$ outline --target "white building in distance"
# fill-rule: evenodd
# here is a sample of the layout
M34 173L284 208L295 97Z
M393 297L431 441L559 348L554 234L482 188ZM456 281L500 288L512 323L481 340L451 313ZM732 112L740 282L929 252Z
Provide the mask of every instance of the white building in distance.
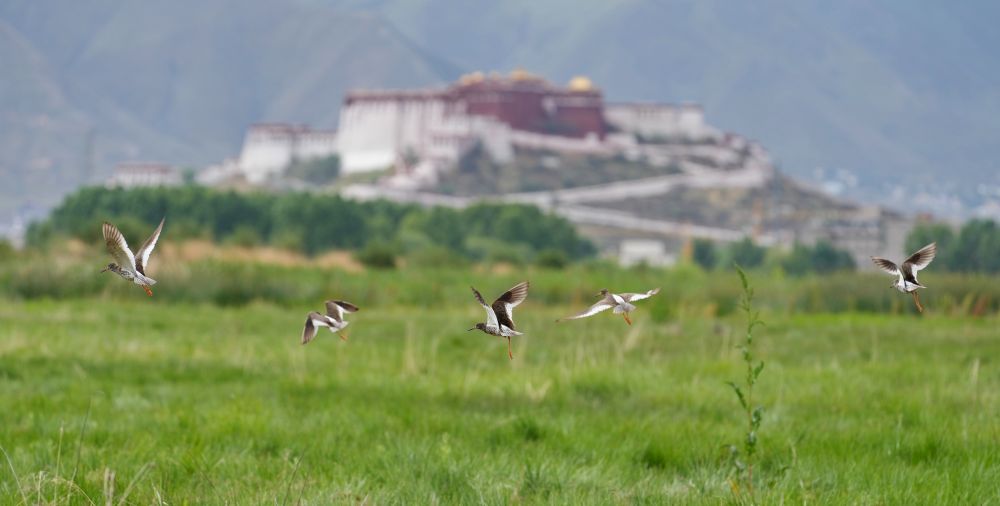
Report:
M279 176L294 162L326 157L337 154L337 136L335 131L312 130L309 126L278 123L263 123L252 125L245 135L242 148L236 163L240 173L251 183L261 183L275 176Z
M354 90L347 93L341 105L338 132L314 130L307 126L281 123L262 123L249 127L235 165L228 164L249 183L260 183L280 174L296 161L339 155L342 175L395 168L402 178L427 181L438 170L457 161L467 148L479 143L488 145L491 153L501 159L516 146L567 151L621 151L622 134L655 139L702 141L721 138L722 134L705 123L702 108L692 104L630 103L605 104L600 90L584 77L573 78L566 86L558 86L527 72L516 70L508 75L473 73L446 87L410 90Z
M163 163L147 162L125 162L117 165L112 176L107 181L106 186L127 188L165 186L177 186L183 184L183 176L178 168Z

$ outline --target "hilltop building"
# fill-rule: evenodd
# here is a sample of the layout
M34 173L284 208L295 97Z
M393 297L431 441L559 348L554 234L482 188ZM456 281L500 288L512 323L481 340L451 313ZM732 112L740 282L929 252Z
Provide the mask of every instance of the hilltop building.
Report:
M347 174L396 168L405 177L425 182L443 167L454 163L471 147L479 143L485 144L493 156L502 160L517 146L577 152L608 152L622 150L622 131L650 139L673 138L702 139L722 137L721 133L705 125L702 108L689 104L623 103L605 104L602 92L585 77L575 77L565 86L559 86L522 70L515 70L508 75L473 73L446 87L420 90L353 90L344 97L340 111L339 132L315 130L303 125L269 123L252 125L246 133L240 155L229 168L250 182L260 183L279 175L293 162L334 155L341 156L341 172Z
M336 132L311 129L309 126L280 123L262 123L253 125L247 131L237 163L238 168L247 181L254 183L264 182L272 177L281 175L294 162L326 157L337 154Z
M163 163L149 162L127 162L116 165L113 174L105 184L109 187L118 187L127 188L165 186L177 186L183 184L183 176L178 168Z
M563 87L519 69L506 75L471 73L444 87L408 90L352 90L342 98L338 132L314 130L306 126L278 123L252 125L246 134L239 156L204 170L197 179L204 184L289 187L296 181L280 179L294 162L338 155L341 174L381 173L376 184L354 183L340 190L347 198L382 198L433 205L465 206L483 197L535 205L568 218L608 251L616 251L624 262L668 263L675 260L677 246L697 237L725 243L751 237L763 244L786 245L827 240L850 251L861 266L870 254L896 256L911 222L902 215L835 200L780 176L765 148L741 135L718 130L706 123L703 109L695 104L605 102L603 92L585 77L574 77Z

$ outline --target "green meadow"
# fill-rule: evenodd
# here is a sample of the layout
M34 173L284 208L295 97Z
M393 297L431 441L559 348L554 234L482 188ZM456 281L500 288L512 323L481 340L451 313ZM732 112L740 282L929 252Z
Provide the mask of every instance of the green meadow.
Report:
M283 267L223 261L154 265L155 297L98 271L103 260L89 258L51 264L32 258L0 266L0 496L5 504L993 504L1000 502L1000 327L997 278L923 274L925 315L915 313L910 299L890 290L888 276L858 274L793 280L771 272L750 272L765 325L756 329L755 355L766 363L753 397L764 408L752 496L737 477L731 448L742 448L746 420L727 382L745 374L737 347L744 325L736 304L740 286L735 272L705 273L694 268L624 270L593 262L559 270L489 266L354 272L306 265ZM514 361L507 359L505 341L466 330L484 317L467 286L473 284L490 298L522 279L532 280L531 293L514 318L526 335L514 340ZM662 294L640 304L630 327L612 313L558 325L553 321L585 307L603 285L624 292L662 286ZM343 342L325 330L307 347L298 343L305 314L335 296L361 305Z

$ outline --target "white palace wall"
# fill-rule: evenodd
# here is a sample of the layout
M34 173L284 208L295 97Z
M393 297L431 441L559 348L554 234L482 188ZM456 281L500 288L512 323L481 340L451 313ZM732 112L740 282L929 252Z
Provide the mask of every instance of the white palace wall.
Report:
M427 140L431 129L443 122L445 103L441 98L420 98L407 99L371 99L357 100L341 108L338 140L338 151L341 157L342 173L353 173L384 169L393 165L398 154L410 150L419 153Z

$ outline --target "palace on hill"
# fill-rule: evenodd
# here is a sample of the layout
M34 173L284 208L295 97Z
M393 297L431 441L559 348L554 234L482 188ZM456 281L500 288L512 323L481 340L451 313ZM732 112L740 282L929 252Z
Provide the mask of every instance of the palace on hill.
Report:
M251 183L261 183L280 175L291 163L338 154L344 174L394 169L399 179L408 179L415 184L432 183L436 173L456 162L471 147L481 143L496 160L507 160L515 147L546 149L558 152L608 153L623 150L622 131L644 136L698 140L725 136L705 123L702 108L692 104L632 103L605 103L602 92L585 77L575 77L562 87L520 69L507 75L474 73L463 76L456 82L441 88L409 90L352 90L343 98L337 131L316 130L304 125L266 123L253 125L247 130L239 157L214 168L214 174L237 173ZM205 175L211 180L213 170Z
M617 251L625 263L640 261L652 264L667 262L693 237L725 242L751 237L762 244L810 244L824 239L851 252L858 265L866 265L868 254L898 255L912 220L880 208L840 201L779 174L765 148L741 135L721 131L707 124L701 106L688 104L606 102L601 90L585 77L575 77L563 86L518 69L506 75L471 73L444 87L406 90L352 90L342 98L338 130L318 130L305 125L270 123L251 125L238 156L200 172L196 181L209 185L305 188L308 184L285 174L296 163L337 155L343 175L370 173L375 177L357 179L337 190L346 198L363 199L382 198L425 205L466 206L485 196L499 201L531 204L566 217L606 251ZM511 181L579 169L581 186L565 185L562 179L535 180L504 192L498 184L504 183L486 166L520 174ZM124 171L116 184L125 185L163 175ZM456 184L462 180L475 182L458 190ZM629 169L631 176L615 172Z

